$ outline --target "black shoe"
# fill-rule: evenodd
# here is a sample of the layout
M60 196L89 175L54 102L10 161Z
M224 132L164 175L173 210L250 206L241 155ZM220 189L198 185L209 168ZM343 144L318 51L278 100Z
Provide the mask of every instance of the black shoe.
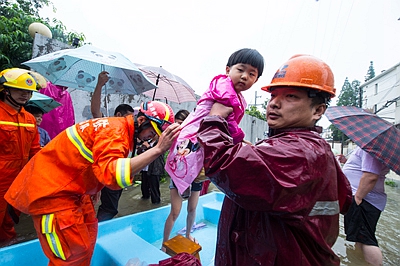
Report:
M146 200L150 198L150 196L146 197L142 196L141 199Z

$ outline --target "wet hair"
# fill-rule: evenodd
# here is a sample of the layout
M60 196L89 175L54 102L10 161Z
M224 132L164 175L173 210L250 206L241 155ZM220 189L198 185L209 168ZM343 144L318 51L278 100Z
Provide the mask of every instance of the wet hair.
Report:
M329 93L321 91L311 90L307 90L308 92L308 97L312 99L312 106L315 106L323 103L329 106L331 100L331 96Z
M135 113L134 112L134 110L130 105L126 104L120 104L120 106L119 104L115 110L114 115L115 117L119 111L123 117L124 116L129 112Z
M180 110L176 113L174 118L176 119L174 120L179 120L184 121L190 113L188 110L183 109L181 110Z
M34 115L37 114L42 114L43 116L44 112L41 108L31 105L27 104L29 105L24 106L24 109L30 113Z
M264 60L262 55L256 50L255 49L243 48L233 53L229 58L227 64L228 67L230 67L237 64L249 64L254 67L257 68L258 72L258 78L262 75L264 67Z

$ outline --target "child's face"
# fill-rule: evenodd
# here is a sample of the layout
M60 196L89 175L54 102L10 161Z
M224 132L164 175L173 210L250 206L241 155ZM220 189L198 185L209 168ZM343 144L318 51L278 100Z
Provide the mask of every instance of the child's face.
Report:
M35 117L37 126L41 126L40 125L42 121L43 114L39 113L35 114L32 115Z
M254 67L249 64L244 64L240 63L230 67L226 66L226 73L231 79L233 83L235 91L238 93L244 91L248 90L258 79L258 72L257 68Z

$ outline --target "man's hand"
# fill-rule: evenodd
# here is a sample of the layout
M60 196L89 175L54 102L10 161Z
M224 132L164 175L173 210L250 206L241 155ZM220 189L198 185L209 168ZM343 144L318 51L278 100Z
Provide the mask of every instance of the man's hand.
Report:
M233 108L232 107L228 107L222 104L215 102L217 103L214 103L209 114L211 116L215 115L220 116L224 118L226 118L230 115L229 114L233 112Z
M357 205L361 204L362 201L366 196L374 187L379 178L379 176L380 175L369 172L363 171L363 173L360 180L358 188L354 196L355 201Z
M157 144L158 145L154 146L162 150L162 152L164 152L168 150L174 141L178 136L181 130L181 126L179 125L180 124L174 123L169 126L165 130L161 135Z
M102 87L103 85L104 87L104 84L108 82L109 78L108 73L109 75L109 73L105 71L101 71L103 72L100 72L98 76L98 80L97 84Z
M95 205L100 201L101 191L100 191L95 194L90 196L92 201L93 205Z

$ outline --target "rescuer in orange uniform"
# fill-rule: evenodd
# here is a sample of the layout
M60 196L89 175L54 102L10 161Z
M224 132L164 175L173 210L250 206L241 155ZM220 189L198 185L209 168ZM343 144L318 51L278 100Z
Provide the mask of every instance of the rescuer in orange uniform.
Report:
M10 243L10 242L16 235L14 228L14 223L9 213L16 214L13 209L9 206L9 212L7 211L7 203L4 199L5 193L24 166L33 155L40 150L39 139L35 118L31 114L24 110L23 106L31 97L33 91L37 91L37 83L34 77L22 69L14 68L3 70L0 74L0 247ZM19 219L15 215L13 219Z
M68 128L62 132L41 150L27 165L17 177L6 194L5 199L16 208L23 212L31 215L44 253L50 260L49 265L89 265L92 257L97 236L98 223L90 196L100 191L104 185L116 189L132 186L134 175L160 155L167 151L179 133L180 126L174 123L174 113L169 105L159 102L153 101L143 103L139 112L135 118L131 115L124 117L108 117L93 119L79 123ZM134 141L138 138L142 140L152 139L156 134L160 135L158 144L147 152L129 159L129 154L134 151Z

